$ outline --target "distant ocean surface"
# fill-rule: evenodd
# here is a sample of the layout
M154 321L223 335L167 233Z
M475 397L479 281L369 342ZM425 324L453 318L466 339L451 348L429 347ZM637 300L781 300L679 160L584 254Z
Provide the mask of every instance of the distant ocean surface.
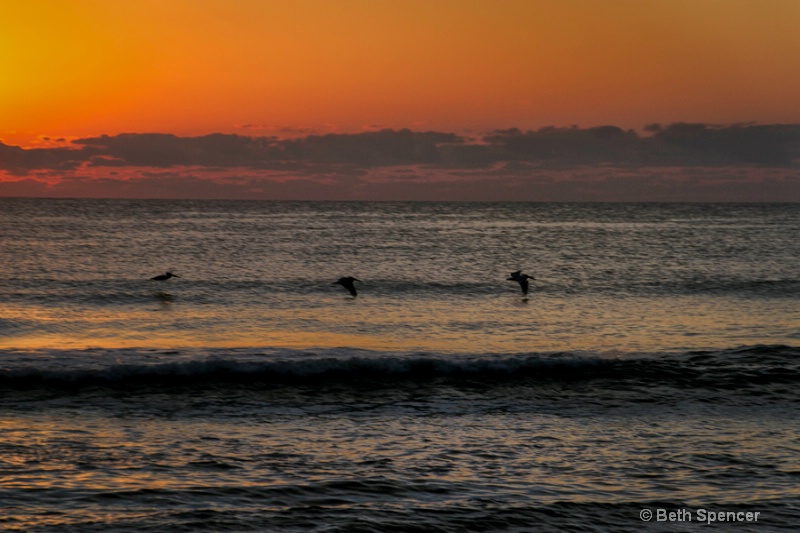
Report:
M760 532L796 531L800 524L800 204L355 203L13 199L0 199L0 530L32 532L212 532L715 531ZM518 269L535 277L527 298L507 276ZM344 275L358 277L356 299L333 282ZM180 277L161 282L149 279L168 270Z

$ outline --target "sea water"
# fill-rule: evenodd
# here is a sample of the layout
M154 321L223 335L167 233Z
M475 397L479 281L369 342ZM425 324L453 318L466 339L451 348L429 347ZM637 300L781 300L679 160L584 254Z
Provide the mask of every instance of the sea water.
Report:
M0 529L7 531L690 531L793 531L800 522L800 204L740 204L357 203L0 199ZM517 269L535 277L526 296L508 276ZM334 282L343 276L358 277L356 298ZM179 277L160 282L149 279L168 270Z

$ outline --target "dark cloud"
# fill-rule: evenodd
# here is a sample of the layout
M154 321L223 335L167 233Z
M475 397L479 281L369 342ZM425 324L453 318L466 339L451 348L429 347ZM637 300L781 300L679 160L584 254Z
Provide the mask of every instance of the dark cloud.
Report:
M602 126L588 129L547 127L536 131L523 132L517 129L498 131L484 137L484 141L494 149L498 160L536 162L559 166L575 166L605 164L634 165L641 163L641 155L647 148L648 139L642 138L633 131L626 131L614 126Z
M464 142L462 138L448 133L383 130L356 134L309 135L301 138L279 140L273 137L253 137L236 135L218 134L196 137L179 137L169 134L125 134L78 139L72 142L84 148L73 155L82 155L96 166L139 166L158 167L189 166L269 168L284 168L288 165L314 165L323 164L363 166L367 167L415 164L437 164L442 160L440 145Z
M87 160L87 155L81 151L64 148L43 148L23 149L19 147L6 145L0 142L0 171L5 171L12 175L26 175L31 171L40 169L57 170L73 170L79 166Z
M317 163L344 164L370 167L379 166L391 166L421 164L439 164L442 160L442 145L463 143L463 139L455 134L432 132L415 132L405 129L399 131L385 130L355 134L332 134L319 136L315 135L297 139L284 141L279 144L285 158L292 160Z
M800 201L800 125L743 125L721 126L680 123L666 126L648 124L645 135L613 126L498 130L474 139L450 133L386 129L355 134L308 135L296 138L258 137L222 134L188 137L165 134L125 134L76 139L67 147L25 149L0 143L0 171L7 175L0 183L0 196L112 196L188 198L376 199L639 200L687 201L692 199ZM740 169L746 176L739 176L732 169ZM701 169L710 169L703 179Z
M92 158L92 162L97 165L164 167L183 166L237 167L250 166L275 158L276 154L273 148L275 139L270 137L250 137L234 135L218 134L196 137L179 137L169 134L154 134L125 134L78 139L72 142L84 147L83 151Z
M346 165L356 167L384 167L408 165L427 165L448 168L488 168L499 163L525 163L563 168L591 165L634 166L713 166L745 164L769 167L790 167L800 161L800 125L750 125L722 127L703 124L678 123L666 127L648 125L651 135L645 136L613 126L556 128L550 127L528 132L515 129L495 131L476 140L450 133L383 130L352 134L311 135L290 139L220 134L192 137L180 137L169 134L123 134L73 140L73 149L63 147L27 149L0 144L0 169L20 174L35 169L73 169L83 164L98 166L170 167L193 166L219 168L314 169L322 165Z
M677 123L656 132L651 141L657 148L667 147L671 149L662 153L675 164L690 165L726 165L749 164L773 167L787 167L800 160L800 125L751 125L723 127L700 124Z
M575 166L604 164L622 166L707 166L752 165L772 167L789 167L800 161L800 125L737 125L725 127L700 124L675 123L665 128L653 123L645 128L654 135L643 137L632 131L625 131L614 126L605 126L586 129L553 127L524 132L514 129L495 132L483 140L497 150L496 158L504 160L532 161L561 166Z

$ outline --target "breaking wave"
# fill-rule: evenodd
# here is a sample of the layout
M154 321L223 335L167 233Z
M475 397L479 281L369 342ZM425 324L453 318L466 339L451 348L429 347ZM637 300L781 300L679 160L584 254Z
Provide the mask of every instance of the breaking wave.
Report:
M663 354L615 354L566 353L501 355L400 354L344 349L333 349L314 352L283 350L215 350L205 353L160 352L124 350L47 351L34 358L29 353L15 358L19 352L5 351L0 372L0 387L7 390L36 388L75 389L90 387L108 387L116 389L154 387L165 390L175 387L219 387L241 385L270 388L330 385L363 389L424 384L459 386L498 387L513 383L529 385L588 383L617 387L661 385L676 388L703 388L740 391L759 387L800 383L800 348L778 345L743 347L724 350Z

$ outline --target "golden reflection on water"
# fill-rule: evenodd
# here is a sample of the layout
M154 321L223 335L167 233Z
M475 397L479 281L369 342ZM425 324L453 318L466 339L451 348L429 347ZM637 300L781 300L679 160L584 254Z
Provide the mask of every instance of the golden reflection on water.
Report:
M270 332L264 334L238 335L234 338L219 338L199 337L188 334L151 335L146 340L135 338L110 338L73 336L69 334L51 334L28 337L17 337L0 341L0 348L28 350L51 349L132 349L145 347L149 349L274 347L298 349L347 347L369 350L394 350L399 351L416 348L418 344L405 343L397 339L323 332L300 333L296 332ZM445 342L427 344L444 350L452 346Z
M148 306L129 309L70 311L0 305L0 314L6 321L36 321L38 327L30 332L11 330L0 338L0 348L38 349L133 348L145 347L154 349L280 347L300 349L346 347L374 350L458 352L467 353L566 351L618 352L715 348L752 344L789 343L791 335L797 335L797 309L790 309L791 301L730 301L723 298L698 301L690 298L550 298L538 295L525 301L515 297L489 299L464 305L456 301L397 301L363 297L356 301L333 297L309 308L299 306L279 309L242 307L233 311L215 306L190 306L175 302L156 302Z

